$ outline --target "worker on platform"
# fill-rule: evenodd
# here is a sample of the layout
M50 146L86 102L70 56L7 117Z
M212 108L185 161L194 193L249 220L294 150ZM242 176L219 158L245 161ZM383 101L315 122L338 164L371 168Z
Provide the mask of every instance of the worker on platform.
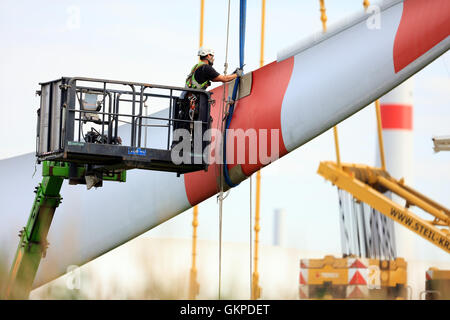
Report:
M242 76L242 69L238 68L230 75L221 75L212 67L214 62L214 51L211 49L201 47L197 53L201 60L192 68L190 73L186 79L186 88L205 90L211 85L211 81L216 82L228 82ZM192 137L193 129L193 123L186 122L186 120L203 122L202 132L205 132L207 125L208 118L207 117L208 113L207 102L204 98L197 94L185 91L180 96L179 102L174 109L174 119L184 120L184 122L175 121L173 125L173 130L182 129L189 130ZM174 139L171 149L180 141ZM203 143L208 144L205 140Z
M211 49L201 47L198 52L198 56L200 57L200 62L192 68L190 73L187 77L186 82L186 87L190 88L199 89L205 89L211 85L211 81L216 82L228 82L242 76L242 69L238 68L230 75L221 75L212 67L214 62L214 51Z

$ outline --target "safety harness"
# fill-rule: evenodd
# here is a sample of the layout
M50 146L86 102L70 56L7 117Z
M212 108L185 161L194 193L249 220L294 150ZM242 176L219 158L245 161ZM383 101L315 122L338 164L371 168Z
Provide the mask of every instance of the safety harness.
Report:
M186 87L196 89L205 89L208 87L209 83L209 81L208 80L204 82L201 84L199 84L195 78L195 71L201 67L203 65L205 65L205 62L201 61L193 67L189 75L187 76L186 81Z

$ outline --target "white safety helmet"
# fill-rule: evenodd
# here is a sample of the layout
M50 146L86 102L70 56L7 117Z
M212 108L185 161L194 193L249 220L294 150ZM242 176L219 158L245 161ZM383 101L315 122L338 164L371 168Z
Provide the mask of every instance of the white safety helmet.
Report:
M214 55L214 50L213 50L209 48L207 48L201 47L198 52L198 56L205 56L210 55L208 54Z

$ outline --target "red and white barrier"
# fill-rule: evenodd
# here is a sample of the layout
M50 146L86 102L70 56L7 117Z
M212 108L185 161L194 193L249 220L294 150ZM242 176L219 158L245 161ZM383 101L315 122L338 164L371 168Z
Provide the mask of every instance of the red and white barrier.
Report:
M359 258L348 258L348 285L346 288L346 299L366 299L369 293L368 290L368 270L369 262L367 259Z
M301 285L306 285L308 284L309 268L309 259L301 259L300 261L300 265L299 284Z
M299 295L300 299L309 299L309 287L308 283L309 269L309 259L301 259L300 262L299 284Z

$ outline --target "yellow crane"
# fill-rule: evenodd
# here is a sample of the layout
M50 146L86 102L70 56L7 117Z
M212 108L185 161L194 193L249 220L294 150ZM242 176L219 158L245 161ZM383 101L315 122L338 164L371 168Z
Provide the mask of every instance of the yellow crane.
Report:
M342 164L339 166L333 162L321 162L318 169L318 173L338 187L352 194L354 198L365 203L395 221L447 252L450 253L450 210L446 208L405 184L403 180L397 180L390 176L388 172L382 169L358 164ZM404 207L382 194L386 191L391 191L406 201ZM421 209L430 216L428 219L419 216L411 211L411 206L415 206Z

